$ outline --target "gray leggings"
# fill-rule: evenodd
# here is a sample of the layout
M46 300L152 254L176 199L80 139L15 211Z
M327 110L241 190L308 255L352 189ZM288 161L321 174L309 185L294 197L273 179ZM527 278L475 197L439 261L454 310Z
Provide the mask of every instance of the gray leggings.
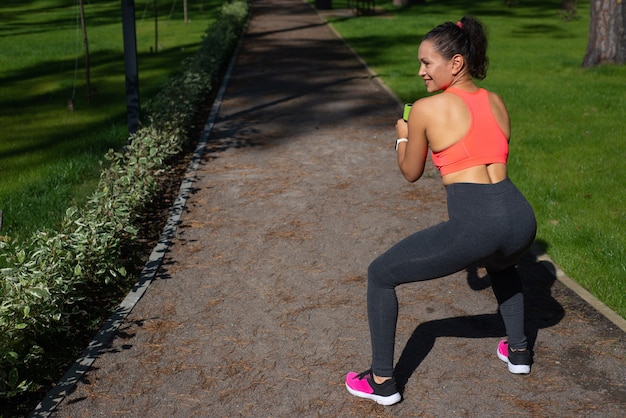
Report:
M367 305L372 347L372 369L375 374L382 377L393 376L394 346L398 309L395 287L401 284L438 278L460 271L477 262L485 263L507 332L509 344L512 348L525 348L527 343L524 331L524 307L521 281L515 265L534 240L536 232L536 220L531 206L510 180L506 179L496 184L455 183L446 187L449 220L413 234L399 242L374 260L368 268Z

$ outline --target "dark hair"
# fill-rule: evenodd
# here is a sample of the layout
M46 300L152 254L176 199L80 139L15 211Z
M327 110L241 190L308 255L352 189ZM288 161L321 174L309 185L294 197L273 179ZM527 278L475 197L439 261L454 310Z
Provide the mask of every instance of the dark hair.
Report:
M429 32L424 36L423 40L429 40L434 44L436 51L446 59L451 59L454 55L459 54L464 57L469 72L472 77L481 80L486 77L488 64L488 59L486 54L487 48L487 36L486 31L480 21L473 17L469 16L465 16L457 23L447 22L436 27Z

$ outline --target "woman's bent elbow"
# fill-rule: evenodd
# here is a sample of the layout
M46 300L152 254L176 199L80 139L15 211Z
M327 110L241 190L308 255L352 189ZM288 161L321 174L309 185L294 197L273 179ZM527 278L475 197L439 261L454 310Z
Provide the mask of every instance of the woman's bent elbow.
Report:
M420 179L423 173L423 171L413 173L402 171L403 176L404 174L405 179L411 183L413 183Z

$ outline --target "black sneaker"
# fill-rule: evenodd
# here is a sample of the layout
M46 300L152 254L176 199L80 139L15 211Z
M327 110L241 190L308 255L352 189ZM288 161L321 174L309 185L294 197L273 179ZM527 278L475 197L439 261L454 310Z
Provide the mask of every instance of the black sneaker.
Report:
M359 374L353 372L349 372L346 377L346 386L349 392L353 395L359 397L373 400L377 403L383 405L391 405L401 401L401 396L396 387L395 377L380 384L374 382L371 370L368 370Z

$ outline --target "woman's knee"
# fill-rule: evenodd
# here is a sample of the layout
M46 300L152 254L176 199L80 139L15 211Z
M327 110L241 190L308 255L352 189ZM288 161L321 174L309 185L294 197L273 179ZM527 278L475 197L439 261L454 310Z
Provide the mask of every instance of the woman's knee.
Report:
M371 262L368 268L368 286L373 287L386 288L390 288L392 289L396 287L396 284L394 283L390 274L388 263L386 263L383 256L378 256L375 260Z

